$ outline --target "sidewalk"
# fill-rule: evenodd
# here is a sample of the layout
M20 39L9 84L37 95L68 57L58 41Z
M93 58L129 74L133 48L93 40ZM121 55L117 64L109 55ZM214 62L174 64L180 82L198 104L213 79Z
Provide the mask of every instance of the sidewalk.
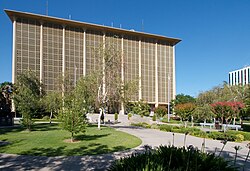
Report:
M118 158L126 156L134 152L143 150L143 145L149 145L153 147L156 147L160 145L173 145L173 134L169 132L164 132L157 130L140 128L136 127L130 126L130 121L128 120L126 115L119 115L119 122L121 123L107 125L124 132L134 135L138 137L142 140L142 144L137 148L126 151L100 155L88 156L57 157L30 156L24 156L4 154L0 154L0 170L39 170L43 171L56 170L67 170L71 171L84 170L106 170L111 164L111 162ZM228 142L225 147L223 151L222 156L230 160L234 159L235 153L234 146L238 145L242 147L242 149L238 151L237 163L239 163L239 166L242 165L248 152L248 148L246 146L247 142L240 143ZM217 140L206 139L205 144L207 153L209 152L218 154L223 144ZM187 146L192 145L200 149L204 138L193 137L188 135L186 143ZM184 140L184 135L182 134L175 133L174 138L174 145L182 148ZM114 121L114 115L107 115L106 120ZM94 122L98 117L98 115L93 115L91 114L91 118ZM245 170L250 170L250 163L248 160ZM132 117L132 121L140 118Z

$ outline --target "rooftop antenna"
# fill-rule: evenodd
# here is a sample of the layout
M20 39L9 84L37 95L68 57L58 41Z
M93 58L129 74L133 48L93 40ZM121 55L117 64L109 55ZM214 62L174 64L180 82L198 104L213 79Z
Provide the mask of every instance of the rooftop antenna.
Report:
M142 26L142 33L144 30L144 20L142 18L142 24L141 22Z
M46 0L46 14L48 17L48 0Z

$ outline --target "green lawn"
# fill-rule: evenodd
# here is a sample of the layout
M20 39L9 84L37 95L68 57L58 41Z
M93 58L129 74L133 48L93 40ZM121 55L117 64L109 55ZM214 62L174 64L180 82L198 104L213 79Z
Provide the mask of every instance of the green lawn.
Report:
M35 124L33 131L29 132L22 128L0 128L0 140L10 142L10 144L6 145L0 146L0 153L17 154L29 155L50 156L62 156L85 155L93 155L107 153L129 149L137 146L141 144L141 140L136 137L123 132L117 131L114 129L108 127L104 127L100 130L97 129L97 126L88 126L85 134L80 134L76 136L76 139L80 140L80 142L74 143L67 143L63 141L70 138L70 133L59 128L58 124Z

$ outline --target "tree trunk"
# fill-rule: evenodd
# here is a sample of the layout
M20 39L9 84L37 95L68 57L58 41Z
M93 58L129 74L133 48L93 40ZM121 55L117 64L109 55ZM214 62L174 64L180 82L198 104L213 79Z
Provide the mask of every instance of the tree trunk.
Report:
M102 112L102 108L99 109L100 111L98 119L98 128L100 131L101 118Z
M50 125L52 121L52 117L53 113L51 109L50 120Z
M71 141L73 144L74 138L73 137L74 133L72 131L71 136Z

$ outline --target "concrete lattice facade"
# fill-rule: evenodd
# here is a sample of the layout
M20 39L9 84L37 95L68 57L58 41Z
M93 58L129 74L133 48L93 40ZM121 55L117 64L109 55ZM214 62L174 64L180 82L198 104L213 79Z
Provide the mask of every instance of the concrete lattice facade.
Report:
M122 79L125 81L141 78L138 81L139 90L132 100L135 101L142 99L155 106L168 104L169 101L175 97L176 88L175 84L175 45L181 40L157 35L150 34L109 27L69 20L46 16L8 10L5 11L13 22L13 48L12 71L12 82L15 83L17 76L22 72L29 69L35 71L40 80L44 85L46 91L53 91L59 88L56 83L59 77L67 72L71 80L77 79L90 73L99 67L95 59L95 50L104 44L113 44L122 54L122 60L124 63L121 68Z

